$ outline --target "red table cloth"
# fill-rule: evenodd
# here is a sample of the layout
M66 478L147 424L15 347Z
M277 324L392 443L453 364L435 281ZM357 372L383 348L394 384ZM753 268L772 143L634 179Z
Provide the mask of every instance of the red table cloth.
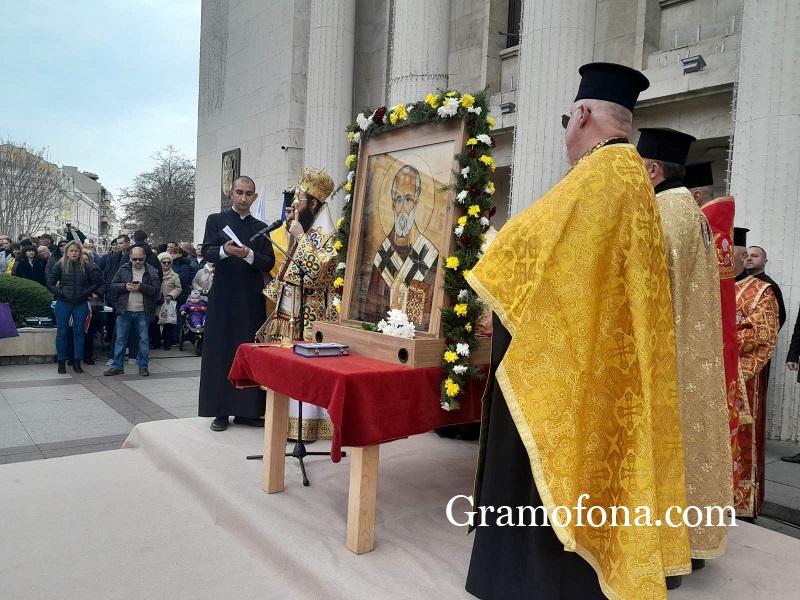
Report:
M440 406L442 371L439 367L414 369L357 355L309 358L294 355L291 348L259 347L252 344L243 344L238 347L228 378L237 387L263 386L279 393L327 409L334 428L331 452L332 462L341 461L341 446L364 447L423 433L442 426L479 421L484 382L477 380L468 385L459 410L445 411Z

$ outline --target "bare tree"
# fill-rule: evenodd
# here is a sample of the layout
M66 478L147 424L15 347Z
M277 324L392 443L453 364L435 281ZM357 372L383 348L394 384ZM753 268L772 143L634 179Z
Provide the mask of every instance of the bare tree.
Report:
M120 194L125 213L125 220L148 233L151 237L150 242L164 242L170 240L191 240L193 235L195 167L192 161L171 146L167 146L152 157L155 162L154 169L136 176L130 188L124 188Z
M42 229L59 209L64 199L63 176L58 167L44 158L44 150L35 151L25 146L0 139L0 232L14 236L20 233L34 234Z

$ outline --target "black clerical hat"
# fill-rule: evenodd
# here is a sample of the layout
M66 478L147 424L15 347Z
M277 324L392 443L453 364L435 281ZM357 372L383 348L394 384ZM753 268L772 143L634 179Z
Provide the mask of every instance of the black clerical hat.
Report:
M285 190L283 193L283 209L287 208L291 206L293 202L295 194L295 190Z
M713 162L704 162L690 165L686 165L686 174L684 178L684 183L685 187L690 188L713 186L713 175L711 166Z
M644 158L684 165L691 145L697 139L688 134L670 128L640 128L641 135L637 145L638 153Z
M746 247L746 235L749 230L748 228L734 227L733 236L733 240L734 246Z
M579 73L582 77L575 100L588 99L604 100L618 104L632 111L640 93L648 88L650 84L648 79L639 71L623 65L604 62L587 63L579 68Z

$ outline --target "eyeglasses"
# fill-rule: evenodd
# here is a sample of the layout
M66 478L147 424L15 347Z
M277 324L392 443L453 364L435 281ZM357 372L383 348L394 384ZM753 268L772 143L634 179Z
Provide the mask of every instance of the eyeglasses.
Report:
M561 119L562 128L567 129L569 123L571 119L572 112L578 108L580 107L580 105L571 109L568 113L562 114Z
M130 260L130 261L135 262L143 262L144 260L144 258L135 258L131 257Z
M172 261L166 260L162 260L161 263L165 265L172 264Z

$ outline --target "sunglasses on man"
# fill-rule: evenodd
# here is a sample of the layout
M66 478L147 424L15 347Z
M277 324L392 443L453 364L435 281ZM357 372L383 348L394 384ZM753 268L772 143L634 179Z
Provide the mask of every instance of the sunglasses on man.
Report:
M130 261L135 262L143 262L144 260L144 258L130 258Z

